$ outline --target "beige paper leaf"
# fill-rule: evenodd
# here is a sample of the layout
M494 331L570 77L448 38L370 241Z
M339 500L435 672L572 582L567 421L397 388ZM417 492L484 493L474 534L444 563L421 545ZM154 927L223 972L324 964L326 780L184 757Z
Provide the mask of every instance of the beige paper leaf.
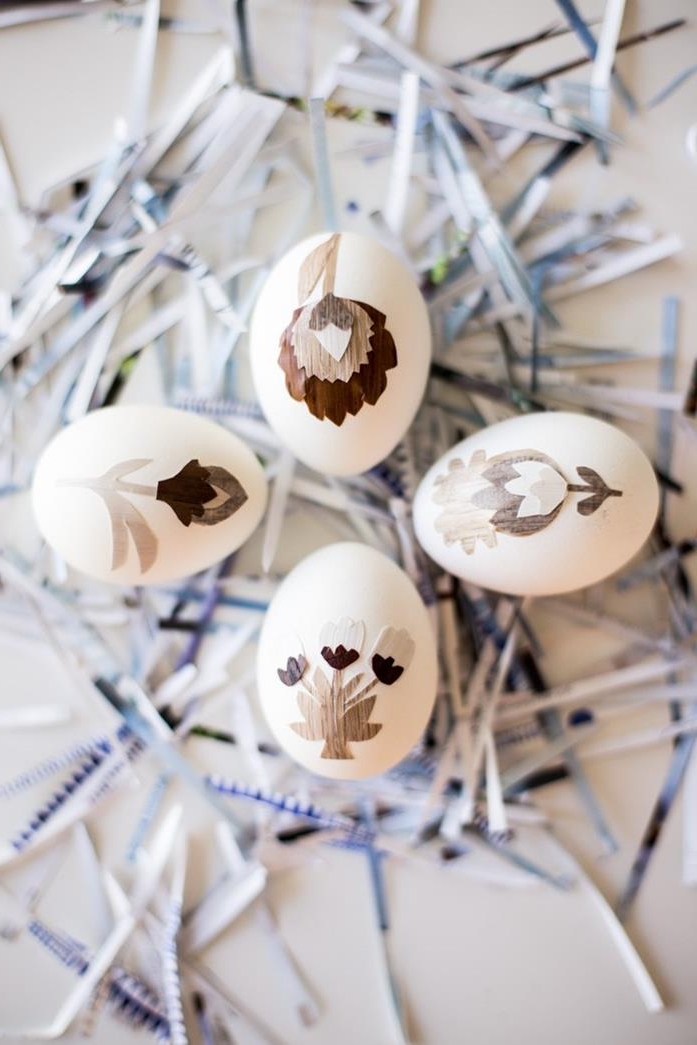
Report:
M309 254L300 267L298 278L298 303L304 303L311 295L319 280L327 270L325 282L330 282L330 286L324 286L325 293L333 288L334 276L336 265L336 256L339 244L339 234L333 234L330 238L322 243Z

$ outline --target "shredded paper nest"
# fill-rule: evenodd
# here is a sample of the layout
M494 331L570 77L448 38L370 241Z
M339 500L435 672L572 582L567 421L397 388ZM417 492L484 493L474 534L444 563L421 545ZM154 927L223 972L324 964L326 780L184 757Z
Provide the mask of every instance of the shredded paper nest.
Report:
M672 537L665 510L686 480L672 460L676 433L694 443L695 388L675 388L679 299L656 297L662 336L654 384L629 385L622 373L638 352L613 343L597 316L597 340L579 337L559 320L559 303L679 254L678 228L655 229L644 201L621 195L608 207L553 207L548 200L582 151L607 166L623 145L609 118L613 106L632 115L661 104L695 72L687 68L648 101L615 69L615 54L684 30L678 20L623 34L624 0L607 0L600 17L588 24L570 0L558 0L555 22L444 67L418 47L419 0L339 5L331 9L344 42L311 73L308 53L297 53L303 98L276 81L245 4L201 5L196 19L164 15L157 0L139 4L97 1L20 5L0 13L0 28L75 16L102 20L134 40L132 93L104 158L26 206L12 180L13 157L0 151L0 186L22 272L11 292L0 291L0 481L7 522L0 562L2 626L25 658L54 658L31 693L0 711L8 772L0 787L5 837L0 847L0 963L29 942L64 971L53 1015L39 1026L3 1026L7 1034L55 1038L75 1027L98 1042L103 1020L119 1019L172 1043L286 1040L261 1009L237 996L234 969L215 967L206 950L248 912L275 953L273 992L285 992L291 1024L322 1027L324 1003L284 939L264 893L274 876L337 847L370 879L392 1029L377 1032L379 1040L422 1040L409 1022L409 986L394 974L385 861L428 863L436 874L460 865L486 883L588 893L648 1012L665 1004L623 926L680 787L685 787L684 883L697 882L694 661L697 609L685 564L696 542ZM493 596L438 571L414 541L410 506L420 477L452 444L487 424L516 414L558 408L580 411L630 428L652 458L664 494L660 520L642 559L587 593L542 601ZM437 629L440 659L439 699L419 746L385 777L359 783L324 782L290 763L268 736L255 705L253 652L264 611L292 558L280 536L295 533L310 551L315 529L326 539L358 539L386 551L414 580ZM425 401L410 430L389 458L362 476L338 482L302 468L279 443L250 394L245 329L270 266L301 237L318 228L366 230L404 260L425 294L434 334L434 358ZM209 417L242 437L261 459L272 485L261 535L230 561L180 583L145 589L107 588L71 573L21 520L36 457L57 430L98 407L135 399L162 402ZM613 829L587 775L588 762L672 742L666 776L646 811L645 832L624 887L609 903L561 843L537 796L557 781L568 780L604 854L618 848ZM212 35L221 45L155 127L148 121L155 55L167 33ZM561 629L604 638L586 673L557 686L546 679L545 614ZM89 940L45 899L69 860L87 886ZM560 36L574 46L574 59L527 76L509 70L511 60ZM383 203L370 211L335 185L383 164ZM647 705L665 709L662 727L639 730L631 713ZM196 868L203 843L217 854L209 881ZM652 606L651 626L637 625L633 608L639 595ZM300 4L310 34L315 6ZM103 824L121 825L105 845ZM54 697L59 677L72 700ZM619 724L609 736L599 730L608 718Z

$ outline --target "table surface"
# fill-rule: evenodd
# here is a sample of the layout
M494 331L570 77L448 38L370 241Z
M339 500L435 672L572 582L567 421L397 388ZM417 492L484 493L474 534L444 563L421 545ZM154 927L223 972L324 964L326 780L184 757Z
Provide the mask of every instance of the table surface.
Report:
M687 1045L697 1040L697 891L681 884L682 807L673 808L626 928L668 1003L661 1015L647 1015L587 888L560 892L507 869L482 851L475 866L461 860L444 869L423 856L384 863L390 916L389 954L403 993L413 1040L435 1045L465 1042L584 1045L588 1042ZM268 940L252 910L206 952L206 962L287 1045L385 1045L396 1040L365 855L324 846L272 874L266 896L288 947L321 1006L321 1019L310 1028L296 1021ZM552 185L550 206L598 210L623 195L637 199L647 225L683 236L684 250L675 258L562 303L558 312L569 331L658 355L662 301L668 294L680 298L680 355L675 387L686 387L697 335L695 183L697 164L686 148L686 134L697 119L697 78L692 78L663 103L632 118L613 100L612 125L624 138L603 167L590 147ZM0 134L22 200L37 205L43 190L103 157L130 88L137 34L129 27L115 31L98 14L0 31ZM535 794L564 843L611 903L624 882L671 756L670 743L588 765L588 775L620 845L614 856L605 855L570 783L558 783ZM343 4L330 0L250 0L251 33L259 77L292 94L307 89L298 57L311 18L310 59L317 68L347 35L338 17ZM562 20L552 0L493 0L487 5L436 0L421 5L417 46L423 54L445 63ZM0 637L4 684L1 700L9 706L51 687L75 712L71 727L0 739L3 778L81 735L91 713L51 649L9 633ZM71 975L25 938L12 944L0 940L0 1026L10 1033L47 1018L71 983ZM340 211L351 198L362 215L382 205L389 168L389 152L368 167L354 152L361 141L389 142L390 130L330 122L329 131ZM608 637L566 624L542 604L535 613L545 652L543 667L552 683L606 668L612 645ZM694 24L621 54L616 66L641 103L651 98L675 75L695 61L697 31ZM156 127L220 43L219 35L162 32L149 122ZM90 943L97 939L94 911L84 897L79 860L70 852L44 904L69 932ZM105 861L122 853L145 792L133 789L108 806L90 828ZM695 434L676 426L673 473L687 488L669 507L675 537L693 533L697 474L686 466ZM220 871L202 807L186 801L191 845L188 897ZM289 520L276 567L281 572L332 534L329 525L297 511ZM622 35L696 11L691 0L628 0ZM576 40L568 36L530 48L509 68L536 71L580 54ZM2 542L27 550L34 546L25 498L1 507ZM544 830L523 828L520 841L540 861L561 870L565 864ZM492 176L486 187L498 203L522 183L525 159ZM232 775L230 756L202 740L189 745L193 762ZM102 1045L148 1037L103 1016L94 1039ZM20 264L1 228L5 218L0 202L0 281L12 285ZM656 387L656 363L650 358L623 371L630 383ZM655 608L650 597L630 607L638 623L651 624ZM260 565L260 536L243 550L250 573ZM634 715L635 728L665 721L665 710ZM263 1040L242 1025L234 1034L240 1045ZM176 12L194 19L206 5L179 4ZM585 17L599 17L603 4L582 3ZM16 818L0 809L0 823L10 829ZM645 445L652 437L650 425L639 429ZM586 83L588 68L569 77ZM66 1040L84 1041L74 1029Z

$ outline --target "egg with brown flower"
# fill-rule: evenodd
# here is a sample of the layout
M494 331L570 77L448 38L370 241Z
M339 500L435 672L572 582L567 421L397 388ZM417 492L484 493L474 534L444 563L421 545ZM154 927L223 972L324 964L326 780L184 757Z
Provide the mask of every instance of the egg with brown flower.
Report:
M251 366L258 398L271 427L299 460L318 470L335 475L360 474L384 458L404 435L422 399L430 362L431 341L427 310L413 275L399 259L376 241L349 232L317 235L299 244L281 259L270 274L257 301L250 329Z
M178 578L205 569L238 548L258 525L266 504L266 480L259 461L237 436L209 421L183 411L158 406L130 405L95 410L58 433L45 449L36 466L33 485L33 505L38 527L46 541L69 565L100 580L115 583L147 585Z

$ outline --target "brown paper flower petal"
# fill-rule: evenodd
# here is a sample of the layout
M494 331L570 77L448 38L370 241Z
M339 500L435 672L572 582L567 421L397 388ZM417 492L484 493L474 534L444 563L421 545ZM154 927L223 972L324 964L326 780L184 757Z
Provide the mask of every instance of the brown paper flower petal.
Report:
M188 462L177 474L167 479L162 480L157 484L156 499L169 505L183 525L188 527L195 518L200 518L204 512L204 505L217 497L215 488L208 482L209 469L200 465L197 458Z
M371 662L373 670L378 680L382 683L388 686L392 685L400 678L404 671L403 667L394 663L394 658L390 656L385 658L378 654L374 654Z
M364 402L374 406L387 387L387 371L397 366L397 353L394 340L385 325L386 316L366 303L355 301L357 305L371 318L373 330L369 340L371 350L366 363L346 381L328 381L309 376L303 368L298 366L292 343L293 329L302 309L295 309L291 323L282 334L280 342L281 348L278 361L285 373L287 390L294 399L305 402L312 414L320 420L327 418L338 426L342 424L347 414L356 415Z
M328 646L322 647L321 652L322 657L330 666L336 670L342 670L354 663L359 657L359 652L353 648L348 650L341 644L333 649Z
M279 668L277 671L279 677L283 684L290 687L295 685L302 677L307 667L307 661L301 654L297 657L289 657L285 669Z

